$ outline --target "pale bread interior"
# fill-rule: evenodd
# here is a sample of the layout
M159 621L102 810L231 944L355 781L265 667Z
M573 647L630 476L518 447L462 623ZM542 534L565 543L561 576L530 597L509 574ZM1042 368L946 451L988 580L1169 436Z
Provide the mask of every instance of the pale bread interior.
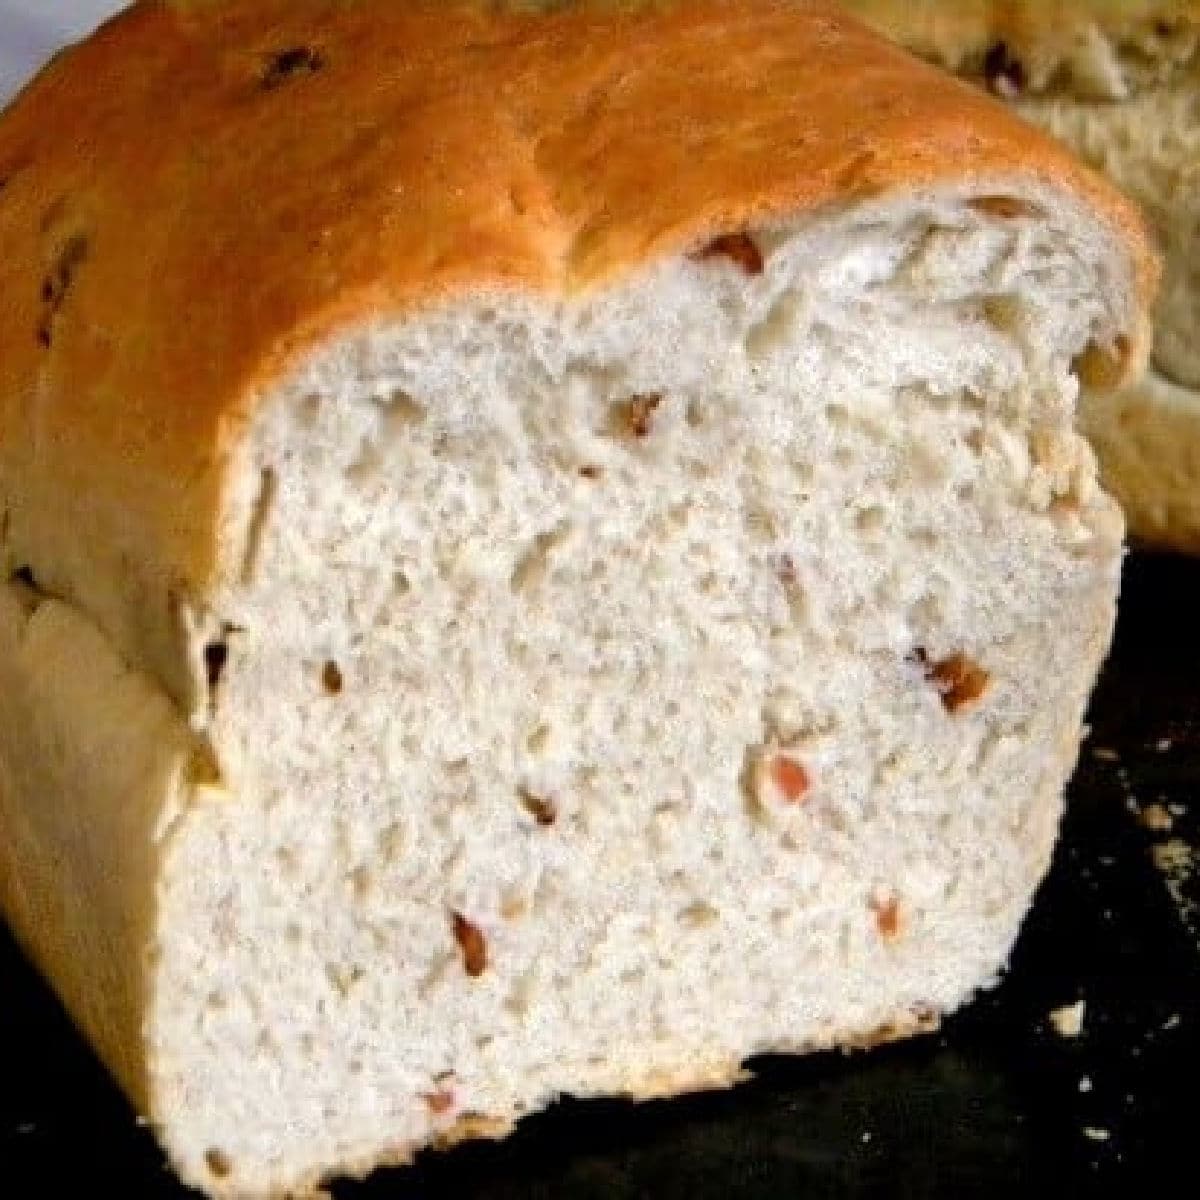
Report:
M211 717L197 717L230 792L187 809L163 849L156 973L148 1020L153 1096L184 1174L213 1186L258 1188L431 1141L467 1115L510 1120L562 1094L660 1093L734 1077L739 1061L761 1051L827 1046L925 1022L995 979L1049 858L1084 701L1110 632L1122 526L1071 423L1074 356L1113 323L1106 247L1068 235L1039 198L972 205L947 194L868 208L754 236L766 269L756 276L725 255L660 263L610 291L557 305L495 293L398 323L364 326L317 355L264 405L247 445L237 509L247 535L246 576L215 601L201 654L220 663ZM958 697L938 669L953 661L979 671L981 694Z

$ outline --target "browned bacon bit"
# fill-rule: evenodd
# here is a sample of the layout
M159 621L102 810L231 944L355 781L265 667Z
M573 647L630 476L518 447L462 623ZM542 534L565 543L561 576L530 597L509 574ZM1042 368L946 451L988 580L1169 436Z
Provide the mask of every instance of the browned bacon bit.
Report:
M426 1094L425 1099L430 1112L436 1116L444 1116L454 1108L455 1098L451 1091L443 1089L436 1092Z
M986 691L990 677L987 671L961 653L956 653L926 668L928 676L937 688L946 711L953 714L979 700Z
M326 661L322 671L322 683L327 695L337 695L341 693L344 682L342 672L336 663L332 661Z
M874 899L871 903L871 907L875 915L877 928L881 936L887 940L894 940L900 933L900 910L898 901L894 897L884 900Z
M1037 210L1034 205L1018 197L1003 195L985 195L968 200L968 207L979 213L1003 219L1011 219L1036 216Z
M791 758L783 755L775 755L772 760L770 767L771 780L785 800L793 804L802 800L810 788L810 780L807 772L803 765Z
M748 275L755 276L762 274L764 267L764 260L760 249L751 237L745 233L719 235L692 256L695 260L701 261L722 257L730 259Z
M552 800L522 789L520 795L522 806L534 818L538 825L545 827L553 825L557 818L557 807Z
M479 927L460 914L454 913L453 918L454 936L461 950L464 967L469 977L476 978L483 974L487 966L487 945L483 934Z

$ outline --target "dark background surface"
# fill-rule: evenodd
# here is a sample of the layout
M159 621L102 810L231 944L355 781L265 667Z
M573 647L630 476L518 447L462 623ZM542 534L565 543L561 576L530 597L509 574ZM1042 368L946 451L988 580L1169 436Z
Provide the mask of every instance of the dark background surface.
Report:
M1180 882L1173 897L1153 849L1173 839L1200 849L1200 562L1136 556L1129 561L1117 641L1091 708L1092 735L1085 745L1055 866L1029 919L1004 983L934 1035L867 1054L757 1061L757 1080L730 1092L656 1104L565 1103L523 1124L508 1142L467 1146L335 1191L347 1200L434 1196L475 1198L936 1196L1137 1195L1163 1183L1178 1198L1200 1195L1200 1104L1193 1085L1200 1063L1200 904L1200 880ZM110 1195L182 1200L153 1144L10 942L0 932L0 1197ZM1050 1027L1048 1012L1081 998L1087 1002L1082 1036L1065 1040ZM1145 828L1144 809L1157 802L1174 821L1170 831Z

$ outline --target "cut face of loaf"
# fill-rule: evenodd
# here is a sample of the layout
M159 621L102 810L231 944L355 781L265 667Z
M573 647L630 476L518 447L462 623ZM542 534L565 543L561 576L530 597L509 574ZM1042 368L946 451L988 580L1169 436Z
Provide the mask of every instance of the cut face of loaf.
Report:
M1047 864L1087 692L1108 641L1120 556L1121 522L1072 426L1072 362L1110 318L1093 249L1045 213L1054 198L947 192L853 208L636 272L635 278L580 301L554 304L490 294L393 323L367 323L311 356L263 403L236 464L245 571L217 597L191 651L207 673L208 697L188 730L75 614L50 599L4 621L4 660L25 668L23 695L5 689L4 762L25 761L25 747L118 710L150 713L98 734L93 787L145 796L145 819L157 828L155 867L131 874L128 888L153 887L152 964L143 1014L149 1106L185 1177L217 1191L291 1185L338 1164L368 1164L481 1117L505 1124L562 1093L651 1095L733 1080L749 1055L802 1050L909 1032L960 1005L1002 965ZM87 749L55 759L43 743L30 787L65 792ZM84 681L58 695L52 664L74 656Z

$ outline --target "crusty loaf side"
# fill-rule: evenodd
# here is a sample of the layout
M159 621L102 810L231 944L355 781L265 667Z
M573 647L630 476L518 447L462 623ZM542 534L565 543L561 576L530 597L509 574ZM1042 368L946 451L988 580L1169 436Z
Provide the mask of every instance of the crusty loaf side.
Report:
M1150 545L1200 553L1200 350L1200 192L1195 176L1200 147L1200 4L1193 0L1149 0L1137 3L1070 0L1060 3L897 4L892 0L853 0L849 5L908 47L1010 99L1021 114L1056 135L1135 198L1153 221L1166 266L1165 283L1155 313L1155 340L1149 373L1142 382L1118 391L1086 394L1081 408L1085 429L1098 451L1104 482L1123 504L1132 534Z
M220 5L143 3L52 65L0 122L0 547L11 579L0 597L0 899L7 919L158 1133L183 1178L218 1196L283 1192L515 1121L561 1094L650 1096L731 1082L754 1053L863 1043L928 1027L997 977L1051 853L1087 694L1111 633L1123 524L1073 423L1078 371L1116 378L1140 368L1156 267L1138 216L1115 192L1023 123L818 5L758 0L508 10L491 4L231 0ZM72 112L73 153L42 145L37 131Z

